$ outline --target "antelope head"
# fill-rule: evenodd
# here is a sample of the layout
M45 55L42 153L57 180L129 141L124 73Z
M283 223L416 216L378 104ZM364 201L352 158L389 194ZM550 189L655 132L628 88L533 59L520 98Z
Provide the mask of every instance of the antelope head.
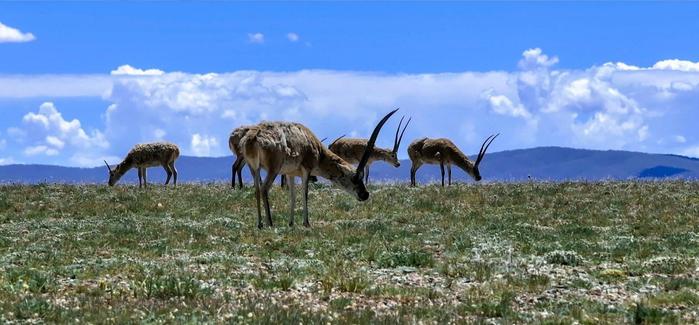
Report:
M343 171L342 176L330 180L335 182L348 192L355 195L359 201L364 201L369 198L369 194L364 183L364 169L374 149L375 143L381 129L386 122L398 109L395 109L382 118L373 131L367 143L365 150L355 170L349 163L348 163L336 156Z
M483 159L490 144L494 141L497 136L499 136L499 132L498 134L492 135L487 138L482 145L479 152L475 162L473 166L473 171L472 169L471 175L476 181L480 181L482 178L480 174L479 167L479 166Z
M108 169L109 173L109 177L108 184L110 186L114 186L119 179L120 178L116 173L114 169L113 171L105 159L105 164Z
M392 150L389 156L390 161L388 162L394 165L395 168L400 167L400 162L398 159L397 154L405 131L407 127L411 120L410 117L401 132L401 127L404 115L399 122L398 128L397 128L394 140L394 145ZM400 132L400 137L399 135Z

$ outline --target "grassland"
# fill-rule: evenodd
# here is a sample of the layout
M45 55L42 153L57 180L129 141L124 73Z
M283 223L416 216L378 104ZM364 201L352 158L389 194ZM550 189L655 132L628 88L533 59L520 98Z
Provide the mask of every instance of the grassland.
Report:
M222 184L182 185L175 189L156 186L141 191L131 186L64 185L0 186L0 323L73 322L111 323L146 322L319 323L471 322L498 323L683 323L699 321L699 182L664 182L545 183L456 185L445 189L440 187L372 186L372 198L363 203L336 189L318 185L311 190L311 229L286 226L288 215L288 194L275 187L272 194L275 228L256 229L254 191L235 191Z

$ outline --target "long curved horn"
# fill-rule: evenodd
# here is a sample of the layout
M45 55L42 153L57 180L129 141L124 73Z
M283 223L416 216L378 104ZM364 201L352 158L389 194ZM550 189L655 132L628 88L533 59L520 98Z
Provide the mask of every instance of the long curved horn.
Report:
M409 119L403 128L400 134L400 138L398 135L398 130L399 132L401 124L399 121L399 125L398 128L396 132L396 139L395 139L393 152L397 152L401 143L404 133L408 126L412 118L410 117ZM401 121L402 123L403 118L402 116Z
M479 153L476 161L474 165L478 166L484 157L486 152L488 148L499 134L498 132L498 134L489 136L484 142Z
M111 168L107 162L106 161L105 159L104 161L109 171L112 172Z
M327 140L327 137L325 137L319 141L322 143L326 140Z
M361 159L358 164L357 169L355 173L355 177L360 176L360 172L362 172L368 161L368 160L372 153L374 148L375 142L378 136L381 129L385 123L394 113L398 111L398 109L395 109L383 117L377 125L372 133L370 138L367 143L367 145Z
M334 140L328 147L329 148L335 144L336 142L346 136L345 135L344 133L343 135L342 135Z

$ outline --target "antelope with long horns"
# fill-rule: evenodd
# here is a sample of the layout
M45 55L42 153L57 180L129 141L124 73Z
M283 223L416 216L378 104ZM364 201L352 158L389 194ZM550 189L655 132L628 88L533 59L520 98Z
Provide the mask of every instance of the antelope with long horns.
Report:
M359 164L356 168L326 148L308 128L301 124L290 122L265 122L258 124L256 128L247 132L240 142L244 158L252 170L256 191L258 223L259 228L263 228L260 201L263 200L268 227L273 226L269 201L269 190L278 173L288 175L291 213L289 220L289 227L294 225L295 192L294 178L299 175L302 180L303 207L304 227L310 227L308 216L308 188L309 178L311 174L323 177L355 196L360 201L365 201L370 197L363 180L363 171L373 150L376 139L383 125L397 109L383 117L375 128L368 142ZM265 169L267 173L264 182L260 176L261 169Z
M482 178L479 170L479 166L483 159L488 148L499 134L488 136L482 145L475 161L475 162L470 161L466 155L451 141L445 138L434 139L424 138L413 141L408 148L408 153L412 162L411 171L411 185L416 187L416 171L424 164L440 164L442 186L445 186L445 164L448 172L448 184L451 185L451 165L454 164L466 172L476 181L480 181Z
M368 144L368 140L359 138L344 138L344 135L333 141L329 147L330 150L349 163L355 164L359 162ZM393 165L397 169L400 165L397 155L399 147L406 129L411 120L410 117L401 132L401 127L404 117L402 117L400 121L395 135L393 148L390 150L388 149L375 147L367 162L364 172L365 184L368 184L369 176L369 169L371 164L375 161L381 160Z
M175 167L175 161L179 156L180 152L178 146L174 144L165 142L155 142L157 143L138 144L131 149L124 160L112 169L106 161L104 161L109 171L109 176L108 185L113 187L125 173L132 168L138 168L139 188L147 185L146 169L149 167L160 166L164 168L167 174L165 185L167 185L172 177L174 186L176 186L177 182L178 173Z

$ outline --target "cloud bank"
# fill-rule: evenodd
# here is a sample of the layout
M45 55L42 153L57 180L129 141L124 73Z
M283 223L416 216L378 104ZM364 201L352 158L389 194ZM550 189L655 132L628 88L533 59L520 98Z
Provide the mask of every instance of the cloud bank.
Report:
M31 33L25 33L15 28L5 25L0 21L0 43L16 43L29 42L35 40L35 36Z
M394 107L401 107L400 113L412 116L413 121L405 136L406 142L419 137L450 137L466 152L474 153L487 134L503 133L490 150L502 150L547 145L673 153L699 156L699 136L694 125L699 115L695 104L699 99L699 63L672 59L659 61L651 67L640 67L620 62L611 62L581 70L556 69L560 59L536 48L523 51L516 71L440 73L436 74L390 74L363 72L315 70L279 72L240 71L228 73L192 74L122 66L113 71L110 76L83 76L100 82L105 87L81 88L87 83L78 76L72 76L72 82L55 88L49 86L61 76L26 77L0 76L0 97L4 86L26 89L24 95L29 98L32 89L44 96L62 96L78 93L99 96L109 103L104 109L104 128L87 130L77 120L61 122L59 109L47 103L4 134L6 151L15 152L14 156L0 155L2 159L27 162L42 156L58 163L86 165L98 165L103 157L111 157L113 163L135 143L165 139L178 143L185 155L210 156L228 155L227 136L232 128L265 120L293 120L306 124L321 138L342 135L367 136L380 116ZM378 145L390 147L393 122L387 125ZM31 139L22 139L22 132L33 135Z

